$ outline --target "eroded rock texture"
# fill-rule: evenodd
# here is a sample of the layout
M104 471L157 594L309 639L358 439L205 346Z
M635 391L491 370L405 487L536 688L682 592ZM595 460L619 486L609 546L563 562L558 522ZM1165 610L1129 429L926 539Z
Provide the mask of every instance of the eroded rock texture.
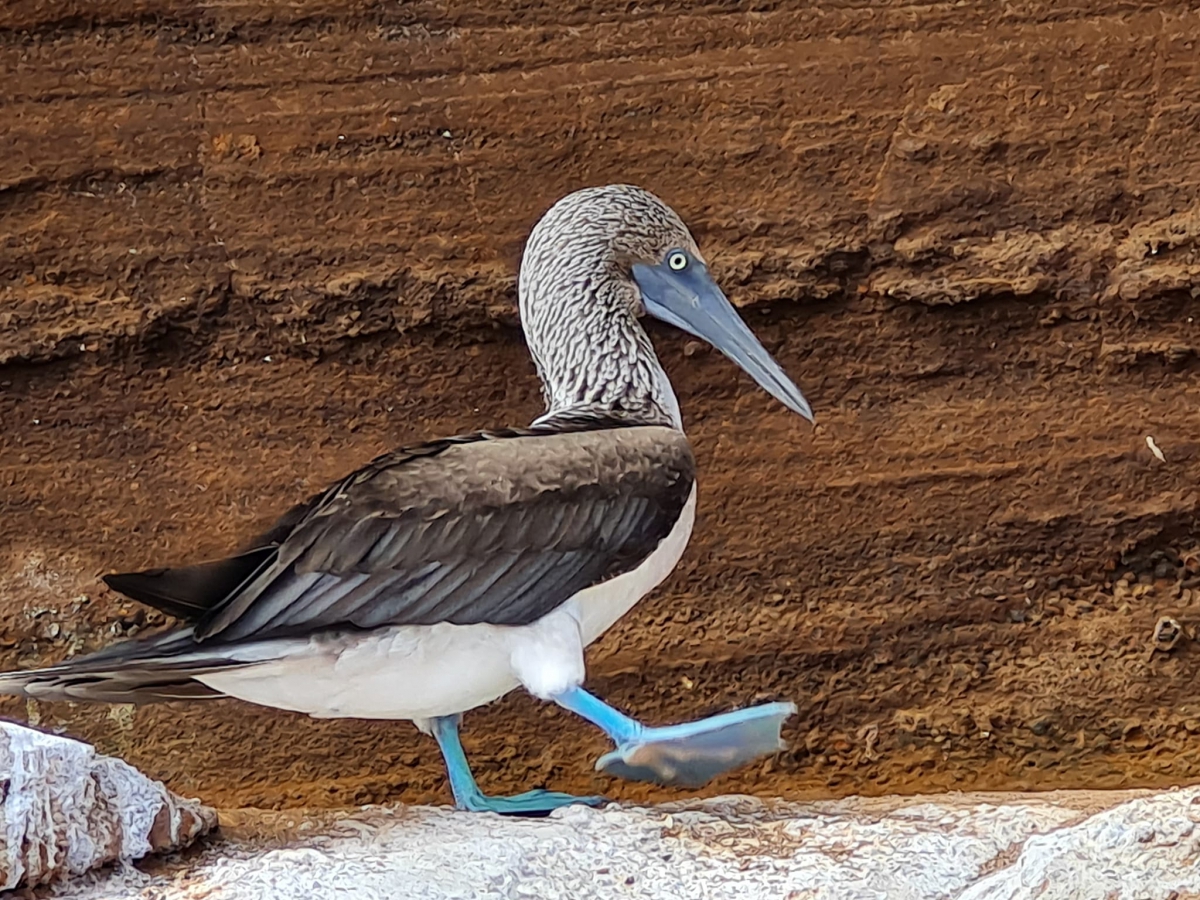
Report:
M727 797L692 806L663 809L570 809L542 821L504 819L421 808L398 810L370 808L346 816L244 813L231 817L228 837L182 863L169 863L149 874L132 870L90 876L59 895L74 900L109 900L150 895L162 900L265 900L334 892L361 898L577 897L833 900L1002 900L1102 898L1109 900L1176 900L1200 895L1200 791L1192 790L1137 797L1081 792L1054 795L946 796L874 803L859 800L765 806L748 798Z
M0 890L33 885L79 874L117 860L136 860L147 854L185 847L217 825L215 812L194 800L182 799L119 760L97 754L89 745L0 721L0 782L4 783L0 805Z
M514 278L524 235L554 199L583 184L631 180L661 193L691 222L722 283L815 404L815 433L774 404L721 358L660 327L653 335L678 390L701 466L698 529L680 570L593 650L591 685L615 703L660 723L776 697L797 701L787 753L708 788L789 797L938 789L1157 786L1200 780L1200 487L1200 140L1200 16L1189 1L804 2L595 4L584 2L207 2L17 0L0 11L0 665L44 663L139 631L157 619L101 589L99 573L223 554L296 500L395 443L534 417L538 390L516 328ZM112 714L104 707L38 706L31 714L98 744L179 790L227 807L447 801L438 751L406 724L321 722L225 702ZM466 717L466 741L486 790L509 792L539 785L642 801L675 794L596 780L591 762L607 745L590 727L517 695Z

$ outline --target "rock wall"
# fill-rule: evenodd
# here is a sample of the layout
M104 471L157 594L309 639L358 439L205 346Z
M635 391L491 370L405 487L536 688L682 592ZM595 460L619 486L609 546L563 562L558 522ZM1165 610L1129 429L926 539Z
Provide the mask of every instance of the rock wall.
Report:
M814 2L647 4L411 2L167 3L160 0L15 1L0 12L0 664L51 662L162 621L102 589L98 574L220 554L315 488L395 443L533 417L539 393L515 323L514 273L527 229L556 198L579 185L631 180L661 193L692 225L722 283L816 406L816 432L788 416L724 361L663 328L653 335L677 387L702 468L698 529L681 569L598 645L590 659L592 686L630 711L662 723L774 697L797 701L787 753L710 788L795 796L973 788L1163 785L1200 778L1200 536L1200 298L1200 16L1190 3L1025 0L1004 4ZM187 793L221 805L311 806L447 799L437 750L405 724L312 721L229 702L135 710L5 703L0 712L65 728ZM518 695L467 717L466 743L490 791L542 785L640 800L668 796L636 785L596 783L591 761L606 745L582 723Z

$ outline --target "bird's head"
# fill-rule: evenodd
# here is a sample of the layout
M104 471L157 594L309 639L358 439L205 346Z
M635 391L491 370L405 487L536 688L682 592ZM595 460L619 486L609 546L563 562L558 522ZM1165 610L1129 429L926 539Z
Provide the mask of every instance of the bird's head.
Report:
M537 304L537 290L525 288L548 269L556 269L554 282L583 289L563 294L600 307L618 305L635 316L650 315L709 343L749 374L761 387L794 412L813 422L812 407L750 330L714 280L694 238L680 217L656 195L633 185L610 185L573 192L559 201L542 217L529 239L521 269L523 317L537 315L547 303ZM610 316L617 310L604 309Z

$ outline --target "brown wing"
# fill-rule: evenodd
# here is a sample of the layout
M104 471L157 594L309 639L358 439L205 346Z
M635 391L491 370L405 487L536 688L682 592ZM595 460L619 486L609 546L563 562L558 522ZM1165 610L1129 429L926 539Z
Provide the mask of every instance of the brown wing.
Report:
M110 577L109 582L127 595L196 621L195 639L229 641L282 636L329 628L447 623L517 625L534 622L583 589L637 567L657 546L678 519L694 481L694 458L683 434L660 426L568 427L470 435L383 456L284 517L259 545L235 557L202 566Z

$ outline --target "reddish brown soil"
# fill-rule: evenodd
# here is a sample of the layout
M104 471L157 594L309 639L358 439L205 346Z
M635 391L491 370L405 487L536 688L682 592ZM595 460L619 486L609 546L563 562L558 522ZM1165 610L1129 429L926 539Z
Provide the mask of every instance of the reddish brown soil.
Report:
M631 180L661 193L692 223L721 280L816 406L816 432L773 403L720 357L656 330L702 464L697 534L676 575L593 649L590 683L603 695L651 721L668 721L777 697L798 702L789 751L707 788L799 796L945 789L1147 786L1200 780L1200 139L1200 17L1183 2L1021 0L1003 5L812 0L753 4L656 2L608 11L589 3L332 2L173 4L160 0L16 0L0 14L0 665L47 663L154 622L101 587L99 573L218 555L318 486L395 443L531 418L540 406L514 315L514 273L524 235L552 200L583 184ZM230 702L129 709L6 701L0 711L67 731L215 804L280 806L447 799L437 749L406 723L321 722ZM469 716L466 741L487 790L546 785L631 799L669 795L591 774L604 740L567 715L517 694ZM1177 643L1153 638L1164 615L1183 627Z

